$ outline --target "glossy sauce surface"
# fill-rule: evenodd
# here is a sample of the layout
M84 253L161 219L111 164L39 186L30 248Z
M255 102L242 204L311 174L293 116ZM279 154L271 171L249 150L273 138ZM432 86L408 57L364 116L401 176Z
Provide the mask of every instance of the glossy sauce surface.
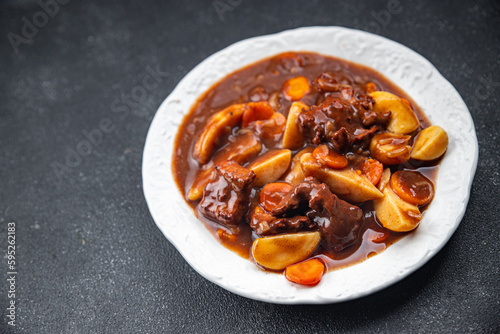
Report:
M192 208L196 209L199 201L189 201L187 195L200 169L200 165L193 157L192 153L195 142L210 117L217 112L233 104L267 100L276 106L277 111L286 116L292 102L282 91L283 85L287 80L301 76L312 82L324 72L330 72L339 84L352 86L356 94L366 94L368 86L374 85L377 90L390 92L404 98L409 101L419 120L422 128L430 126L423 113L410 97L378 72L363 66L335 58L312 53L301 52L281 54L250 65L227 76L210 88L195 104L181 125L176 140L173 161L174 176L179 188ZM341 268L364 260L382 251L405 235L387 230L376 221L371 201L359 205L363 210L365 218L360 230L359 237L354 244L340 251L332 252L320 246L313 256L321 257L329 270ZM246 221L236 229L225 227L204 217L195 210L198 217L215 237L226 247L234 251L243 257L251 259L250 250L252 243L256 236ZM403 164L391 167L391 171L404 170L417 170L432 181L436 178L437 162L424 163L411 160ZM313 88L300 100L307 105L317 105L326 98ZM361 169L359 156L367 156L366 152L347 152L350 168ZM272 139L263 142L262 148L257 158L270 150L282 148ZM261 187L254 187L250 195L251 209L258 205ZM221 155L227 144L222 144L213 156ZM220 140L224 143L232 134L228 133ZM293 156L305 147L292 151ZM233 135L239 129L232 130ZM317 146L312 145L311 150ZM413 135L409 144L413 141Z

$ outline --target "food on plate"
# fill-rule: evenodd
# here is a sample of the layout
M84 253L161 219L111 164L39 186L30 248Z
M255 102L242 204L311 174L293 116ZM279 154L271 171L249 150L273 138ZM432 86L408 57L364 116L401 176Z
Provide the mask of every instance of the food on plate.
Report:
M279 150L270 150L256 159L248 165L248 169L252 170L256 174L256 178L254 184L256 186L263 186L269 183L273 182L277 180L286 172L289 167L291 160L291 151L287 149L281 149Z
M428 161L436 159L443 155L447 148L448 144L448 134L439 126L435 125L422 130L417 137L414 145L410 155L414 159Z
M411 147L408 143L412 136L407 135L401 135L388 132L383 132L375 135L371 140L369 148L371 156L375 159L386 165L396 165L406 163L410 158Z
M321 237L320 233L316 231L310 232L283 234L256 238L252 246L252 253L253 257L257 263L267 269L280 270L305 259L312 254L319 244Z
M377 220L381 223L383 227L395 232L407 232L416 228L422 219L422 214L417 206L402 199L395 193L390 185L386 184L382 190L384 196L374 201L374 209L376 214Z
M400 134L408 134L418 129L420 123L415 113L412 109L410 104L406 99L398 97L397 95L388 92L380 91L376 91L369 94L373 99L374 101L373 111L378 114L384 115L389 114L389 121L387 125L387 130L393 133Z
M310 154L304 154L300 160L303 170L306 175L315 177L318 180L328 185L333 193L348 201L356 203L376 199L383 196L380 192L359 169L349 169L351 168L336 169L324 166Z
M428 203L432 200L434 194L432 182L419 172L411 171L397 171L390 177L390 184L393 191L402 199L412 204L419 205L424 205Z
M286 268L285 273L285 277L290 281L298 284L305 285L315 285L319 283L323 275L325 270L325 266L322 261L316 258L313 258L308 260L291 265Z
M308 286L317 285L325 273L362 261L380 252L418 227L435 192L435 181L439 162L446 152L449 139L444 129L430 123L412 99L379 73L366 67L335 58L307 52L287 52L263 60L230 74L214 85L200 97L182 123L176 138L173 161L174 176L180 189L200 220L222 244L253 262L262 270L280 272L292 283Z
M302 147L304 143L304 139L297 120L298 116L303 110L309 107L303 103L299 102L294 102L290 107L288 112L285 131L283 135L283 140L282 144L283 148L290 149L296 149Z
M303 98L310 90L310 86L309 82L307 78L303 76L298 76L300 77L295 77L288 80L284 83L283 88L284 97L292 101L297 101Z

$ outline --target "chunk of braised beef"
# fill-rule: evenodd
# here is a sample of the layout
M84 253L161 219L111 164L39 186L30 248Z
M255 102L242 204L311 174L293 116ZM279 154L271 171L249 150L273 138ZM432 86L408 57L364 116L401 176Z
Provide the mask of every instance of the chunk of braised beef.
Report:
M380 114L373 111L374 100L370 95L357 91L350 85L350 81L329 72L324 72L312 82L313 86L326 98L317 100L317 106L312 106L309 110L302 112L299 117L299 123L306 137L310 139L314 144L330 143L333 148L339 151L346 151L355 145L362 150L366 148L374 133L386 127L389 121L390 113Z
M270 213L275 216L287 216L294 215L298 212L306 212L310 207L310 203L311 199L317 196L328 196L333 195L325 184L320 183L313 177L306 177L304 181L292 187L286 195L281 200L275 208Z
M339 251L355 243L358 238L359 232L364 221L364 215L362 209L336 197L333 193L334 200L326 197L318 196L310 201L311 210L306 214L311 220L317 222L320 227L323 239L327 247L333 251Z
M314 144L319 145L326 142L331 144L334 149L341 152L348 150L355 145L360 146L363 150L367 147L372 136L388 122L384 115L380 117L376 114L372 115L372 111L365 108L372 108L368 98L364 96L359 99L346 92L346 96L342 97L342 94L334 96L330 95L318 105L310 108L300 113L299 118L299 124L305 136L311 140ZM365 124L373 126L367 129ZM344 97L348 98L351 96L348 102Z
M306 216L319 227L325 246L331 250L338 251L343 249L355 243L358 237L359 231L364 221L363 211L359 208L348 203L340 199L330 191L327 185L319 182L312 177L307 177L304 181L293 187L288 193L280 202L276 208L271 211L271 214L275 216L285 216L291 213L297 215L297 211L306 207Z
M367 110L362 113L362 123L365 127L372 126L377 126L381 128L385 128L389 122L391 113L392 112L388 111L384 113L376 113L375 111L371 110Z
M280 233L301 231L314 229L317 225L305 216L282 217L278 218L266 212L256 212L252 214L250 226L255 232L255 233L261 236L275 235Z
M203 197L197 207L198 211L206 217L220 223L235 226L243 222L248 210L249 198L254 180L256 176L254 172L241 166L233 161L225 161L214 166L215 172L214 178L206 186L204 190Z

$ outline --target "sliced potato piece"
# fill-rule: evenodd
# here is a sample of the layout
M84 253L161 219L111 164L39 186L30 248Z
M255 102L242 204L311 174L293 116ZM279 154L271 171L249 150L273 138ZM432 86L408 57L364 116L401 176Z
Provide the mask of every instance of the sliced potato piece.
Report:
M241 121L243 113L249 107L244 104L234 104L213 115L208 121L196 143L193 152L193 156L200 164L204 164L208 162L220 136L225 132L228 127L231 128L237 125Z
M285 173L289 166L291 161L291 151L287 149L280 150L271 150L259 157L250 164L247 168L255 172L256 178L254 182L254 186L262 186L268 183L273 182L277 180Z
M346 168L347 169L337 170L325 167L324 167L314 159L310 153L302 154L300 161L305 175L308 176L313 176L321 182L327 184L332 192L343 199L352 202L364 202L364 201L377 199L383 197L383 195L366 177L357 173L353 170Z
M386 168L383 172L379 182L378 181L377 188L382 192L385 187L389 182L391 177L391 172L389 168Z
M231 139L230 143L215 154L213 159L214 163L217 163L228 160L234 161L240 164L243 164L249 161L255 157L259 154L262 148L262 144L259 138L253 131L249 130L239 130L241 131L238 135Z
M283 180L292 184L292 185L296 185L303 181L305 177L300 161L301 156L306 153L310 153L313 152L314 148L312 147L308 147L300 151L293 157L291 167L284 176Z
M419 127L420 123L416 115L411 108L409 104L405 103L402 99L395 95L388 92L380 91L376 91L369 94L375 101L374 107L374 111L378 113L385 113L390 110L391 114L390 119L387 129L388 131L399 134L407 134L413 132Z
M387 229L397 232L406 232L415 229L419 224L422 218L422 215L417 206L404 201L394 193L390 186L385 186L383 190L384 197L373 202L377 220Z
M214 172L214 168L210 166L210 168L205 170L201 170L196 176L194 181L187 195L189 201L194 201L201 199L203 195L203 191L206 185L212 180Z
M252 255L256 262L265 268L273 270L281 270L292 264L302 261L311 255L315 250L319 244L321 237L320 232L314 231L316 232L310 232L287 234L259 238L254 241L252 247Z
M307 105L301 102L293 102L290 108L288 113L285 131L283 137L283 142L282 146L286 149L298 149L303 145L304 141L303 135L298 126L297 121L298 116L303 109L308 109Z
M442 155L446 151L448 144L448 136L444 129L439 126L435 125L421 131L417 137L413 146L410 156L414 159L428 161L436 159Z

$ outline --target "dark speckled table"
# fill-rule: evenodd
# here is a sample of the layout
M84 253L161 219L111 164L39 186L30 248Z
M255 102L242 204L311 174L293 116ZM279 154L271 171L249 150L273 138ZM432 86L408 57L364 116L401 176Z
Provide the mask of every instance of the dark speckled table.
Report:
M398 2L394 0L368 1L264 1L230 0L200 1L150 1L4 0L0 5L0 163L0 289L0 332L53 333L195 333L416 332L500 332L499 238L500 160L499 147L500 39L500 3L495 0L473 1L424 1ZM241 39L309 25L337 25L371 31L406 45L430 60L460 93L469 107L476 126L480 149L478 166L467 211L460 226L445 248L422 268L404 280L374 295L341 304L314 306L284 306L253 301L228 292L211 283L192 270L154 224L143 197L141 174L142 151L148 127L158 106L190 69L213 53ZM15 222L16 249L15 286L10 285L7 260L8 226ZM155 87L144 92L137 88L147 74L159 69ZM7 324L10 301L15 300L15 328ZM7 294L11 287L16 291L13 299ZM82 144L89 135L92 145Z

